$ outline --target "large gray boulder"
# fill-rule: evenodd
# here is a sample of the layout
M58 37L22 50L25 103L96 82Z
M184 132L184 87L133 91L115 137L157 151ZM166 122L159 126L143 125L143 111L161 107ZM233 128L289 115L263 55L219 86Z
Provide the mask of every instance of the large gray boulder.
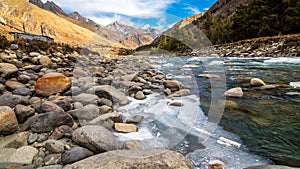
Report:
M73 132L72 140L79 145L85 147L90 150L96 153L98 153L106 151L114 150L118 149L118 143L116 139L112 133L104 127L95 125L86 125L88 126L84 126L77 129Z
M173 151L167 150L149 149L147 150L117 150L104 153L96 155L64 167L64 169L75 169L79 168L98 169L130 169L134 168L145 169L191 169L193 168L191 164L184 156L179 153Z

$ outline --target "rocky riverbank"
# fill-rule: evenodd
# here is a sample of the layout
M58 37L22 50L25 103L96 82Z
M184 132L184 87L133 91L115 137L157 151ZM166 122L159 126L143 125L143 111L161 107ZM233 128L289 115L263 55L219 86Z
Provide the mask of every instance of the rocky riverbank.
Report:
M126 105L129 101L127 97L131 97L137 100L143 100L151 93L158 92L171 97L177 97L189 94L189 90L184 88L177 80L167 80L165 74L155 71L144 59L131 57L125 58L121 57L109 58L92 55L85 56L74 53L63 54L57 51L49 53L45 51L22 53L15 44L9 49L1 51L0 56L0 83L0 136L0 168L48 168L64 168L77 168L83 165L89 168L128 168L134 166L138 168L192 168L190 162L182 155L174 151L158 150L149 150L145 151L138 141L119 142L113 133L128 133L138 131L138 124L143 120L143 116L136 115L125 119L118 107L122 105ZM77 163L75 162L86 159ZM138 160L134 157L138 156Z
M137 57L116 57L110 58L82 52L83 54L54 51L23 52L12 44L11 49L0 51L0 93L0 168L83 168L133 168L160 168L164 169L193 168L190 161L181 154L172 150L144 149L142 142L134 140L120 141L115 134L119 133L136 133L139 129L139 125L145 118L141 115L133 115L118 108L121 106L126 105L133 100L145 100L153 93L159 93L169 98L190 95L189 87L154 69L145 58ZM205 168L222 168L225 164L220 161L213 161ZM164 106L183 106L182 102L171 102Z
M293 35L289 35L273 37L268 37L252 39L239 41L234 43L230 43L222 45L218 45L214 46L215 49L217 54L221 57L277 57L300 57L300 34L295 34Z

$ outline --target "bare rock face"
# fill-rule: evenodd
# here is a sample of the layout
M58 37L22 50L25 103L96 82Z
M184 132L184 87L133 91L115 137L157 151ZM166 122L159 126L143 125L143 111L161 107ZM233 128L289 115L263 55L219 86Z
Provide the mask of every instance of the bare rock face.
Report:
M168 150L148 149L150 150L117 150L104 153L93 156L75 163L64 167L64 169L89 168L87 169L114 169L118 168L127 169L137 168L150 169L191 169L193 168L189 161L182 155L176 152Z
M11 134L17 130L18 128L18 122L15 113L10 107L6 106L0 106L0 135L4 135Z
M48 76L38 79L35 85L35 89L36 93L41 95L44 96L49 96L55 94L60 93L67 90L71 87L71 79L65 76L61 75L56 75L52 76Z
M92 151L96 153L98 153L106 151L114 150L118 149L118 143L116 139L112 133L104 127L95 125L86 125L88 126L84 126L77 129L73 132L72 140L79 145L87 148Z

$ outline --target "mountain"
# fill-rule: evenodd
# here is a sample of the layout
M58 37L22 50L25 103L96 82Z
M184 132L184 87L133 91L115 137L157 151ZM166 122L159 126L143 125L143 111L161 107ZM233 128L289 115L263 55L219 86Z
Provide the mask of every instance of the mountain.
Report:
M110 24L106 26L106 30L107 29L115 33L120 37L119 42L123 45L129 48L134 49L140 46L146 45L151 43L160 33L160 31L156 29L150 27L150 25L148 25L144 26L144 29L140 28L135 28L119 22L117 21L115 22Z
M48 2L44 3L40 0L29 0L29 2L41 8L49 11L59 15L63 15L65 16L67 15L58 5L51 1L46 1Z
M44 34L53 38L54 38L55 42L66 43L75 45L76 44L85 44L90 42L98 44L104 46L114 46L114 43L98 35L86 28L77 25L67 20L63 17L42 9L30 3L25 0L0 0L0 22L1 20L0 29L1 34L5 34L8 35L8 32L12 31L23 32L23 27L25 25L26 33L37 34L41 35L41 25L44 32ZM14 38L11 36L7 36L11 39Z
M238 7L242 4L246 4L251 0L218 0L213 6L209 8L207 12L209 12L217 18L220 17L225 18L233 15L237 8Z

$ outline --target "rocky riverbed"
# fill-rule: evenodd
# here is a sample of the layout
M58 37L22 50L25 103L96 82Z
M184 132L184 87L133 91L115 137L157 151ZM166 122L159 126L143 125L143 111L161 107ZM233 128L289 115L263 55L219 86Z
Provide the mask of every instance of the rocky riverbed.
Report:
M155 71L148 63L141 59L130 57L125 59L121 57L109 58L92 55L84 56L77 53L62 54L58 52L49 53L44 51L25 53L18 51L16 46L12 45L10 50L3 50L0 54L1 61L0 66L0 89L1 93L0 100L0 152L0 168L80 168L84 167L89 168L127 168L131 167L144 168L192 168L191 163L182 155L174 151L153 149L145 151L138 141L132 141L120 142L113 133L130 133L139 131L138 124L143 120L143 116L137 115L125 118L118 107L129 103L128 96L137 100L145 100L149 94L156 92L171 97L178 97L189 94L189 90L184 88L177 80L167 80L163 73ZM174 103L174 106L180 106L180 103Z
M189 87L154 69L145 58L135 57L107 57L89 54L82 55L75 52L63 54L57 51L43 51L26 53L18 50L17 46L12 46L11 48L0 52L0 93L0 168L91 168L149 168L174 169L179 168L183 169L193 168L192 163L181 154L175 151L159 149L145 149L145 143L134 140L121 140L115 137L119 134L139 132L139 123L144 121L144 116L127 112L120 108L135 100L141 101L149 98L151 94L156 93L167 98L174 98L191 95ZM205 164L204 168L224 168L225 164L221 161L215 160ZM180 101L166 102L164 106L182 107L185 103Z

